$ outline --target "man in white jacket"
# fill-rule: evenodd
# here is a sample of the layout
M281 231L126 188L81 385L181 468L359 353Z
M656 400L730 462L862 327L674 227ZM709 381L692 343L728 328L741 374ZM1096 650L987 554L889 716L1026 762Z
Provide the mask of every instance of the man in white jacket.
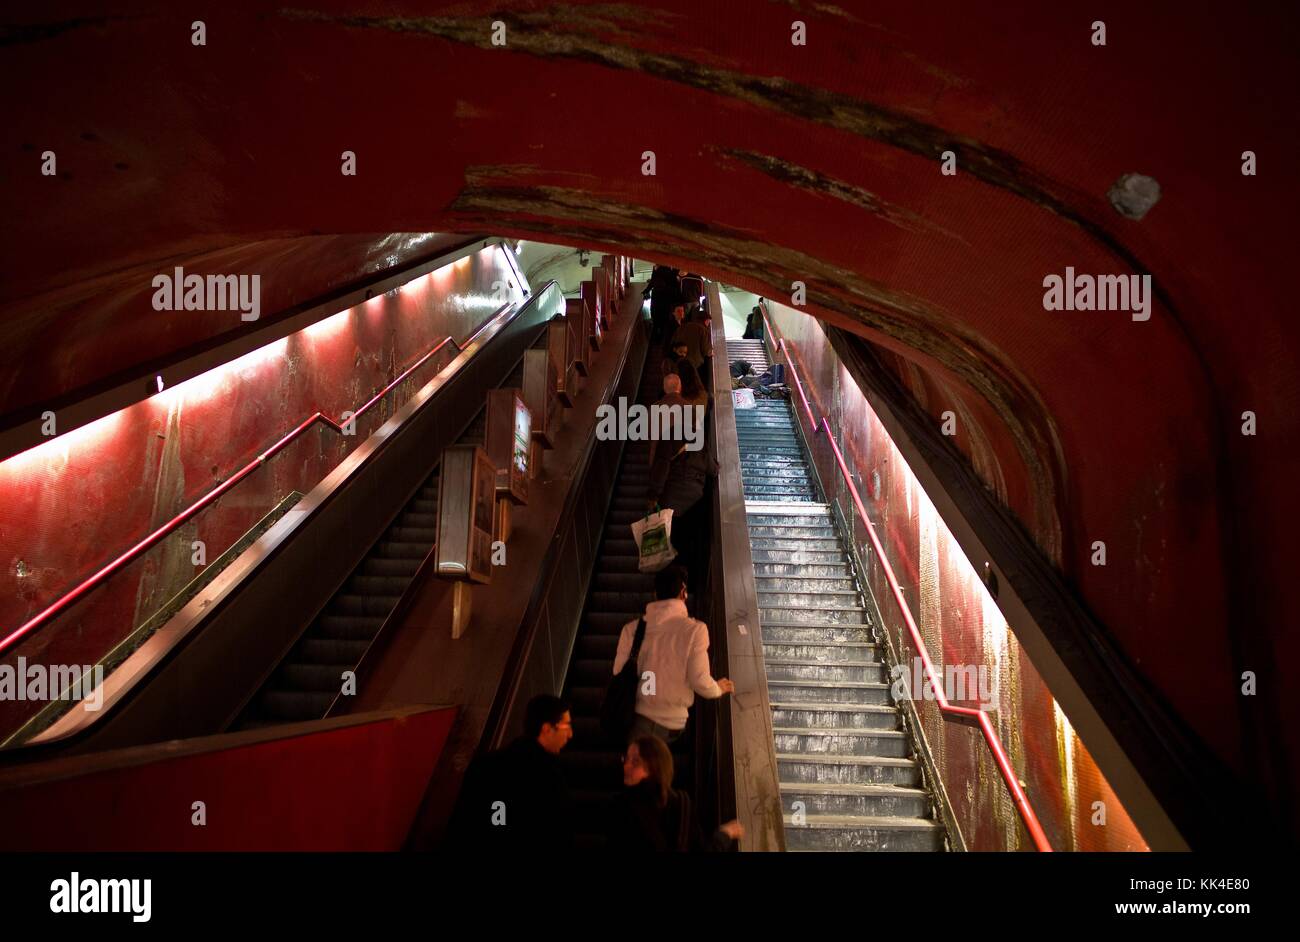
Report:
M711 675L708 654L708 629L704 623L689 617L686 606L687 574L681 566L670 566L657 574L655 582L656 600L648 604L645 612L646 630L638 660L639 681L634 723L629 736L656 735L670 743L681 735L696 694L712 700L734 691L734 684L726 678L715 680ZM613 667L616 676L629 659L638 622L632 620L622 630Z

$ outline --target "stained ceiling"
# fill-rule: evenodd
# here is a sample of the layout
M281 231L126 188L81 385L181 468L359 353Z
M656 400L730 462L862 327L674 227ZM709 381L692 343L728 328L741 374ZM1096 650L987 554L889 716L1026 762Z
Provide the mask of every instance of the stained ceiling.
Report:
M958 413L957 446L1148 680L1224 763L1284 795L1300 736L1288 725L1276 666L1300 659L1288 590L1296 561L1297 329L1286 284L1297 216L1296 14L1241 7L1217 11L1174 3L974 4L766 2L522 3L345 2L257 4L234 0L204 14L141 1L102 16L65 3L7 15L0 72L11 95L0 148L2 407L12 417L207 337L194 321L145 330L151 273L200 257L260 274L287 298L346 283L404 259L401 232L484 233L612 250L684 265L772 298L804 283L809 312L870 340L930 414ZM1118 311L1046 311L1043 278L1070 268L1080 273L1151 274L1155 296L1149 321ZM1161 197L1141 220L1121 215L1106 195L1122 176L1138 173L1157 181ZM1241 673L1256 672L1260 694L1243 698ZM1094 541L1107 543L1107 566L1092 565ZM193 45L194 17L203 15L206 45ZM41 175L45 151L56 154L56 176ZM356 176L341 173L344 150L355 153ZM1243 412L1255 413L1256 435L1243 435ZM1256 174L1242 174L1245 151L1256 155ZM954 154L956 174L942 173L944 151Z

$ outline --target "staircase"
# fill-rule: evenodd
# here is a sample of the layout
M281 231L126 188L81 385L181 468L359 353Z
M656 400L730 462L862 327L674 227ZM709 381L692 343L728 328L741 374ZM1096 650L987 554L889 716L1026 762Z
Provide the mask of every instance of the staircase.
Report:
M654 596L654 574L638 572L638 555L629 525L645 515L645 493L648 482L648 444L630 441L625 446L581 623L565 679L564 700L569 704L575 737L561 755L565 777L575 803L575 843L579 849L590 850L604 846L604 810L622 783L620 744L609 743L599 728L598 709L610 680L620 632L626 623L639 619ZM650 404L662 396L662 376L658 368L660 350L652 349L642 374L637 401ZM674 744L675 781L689 781L691 757Z
M945 831L932 817L932 804L898 708L891 699L888 673L843 538L810 470L789 401L757 400L756 408L735 410L751 547L755 575L788 850L845 851L943 851ZM768 365L762 341L728 341L728 360L747 359L759 373Z
M436 466L342 587L327 604L246 707L230 729L248 729L323 718L342 689L343 672L354 670L409 586L423 560L433 552L436 536L440 466ZM483 445L486 416L484 408L456 443ZM522 382L522 360L500 387L518 387Z

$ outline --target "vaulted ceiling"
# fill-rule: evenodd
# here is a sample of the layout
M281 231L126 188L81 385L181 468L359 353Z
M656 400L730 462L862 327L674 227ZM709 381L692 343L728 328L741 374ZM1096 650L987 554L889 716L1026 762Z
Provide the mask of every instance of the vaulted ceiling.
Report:
M1289 590L1296 561L1297 333L1287 281L1297 219L1295 94L1297 15L1242 7L1217 12L1175 3L830 3L784 0L736 4L673 0L644 3L421 3L408 0L258 4L233 0L203 13L142 1L99 15L67 2L7 15L0 68L9 97L0 156L0 341L2 410L15 416L222 330L149 307L151 274L200 257L261 276L267 291L299 300L409 259L420 249L396 233L484 233L608 249L681 264L776 299L805 284L809 312L869 340L930 414L958 413L957 446L1154 687L1225 763L1283 795L1300 736L1287 726L1277 666L1299 659ZM1043 277L1069 267L1081 273L1150 273L1156 296L1147 322L1120 311L1045 311ZM1119 214L1106 195L1119 178L1136 172L1155 179L1162 197L1140 221ZM1241 673L1258 674L1260 694L1241 697ZM192 20L203 15L207 45L194 46ZM1092 565L1093 542L1107 543L1107 566ZM44 151L56 153L57 176L41 175ZM341 173L343 151L355 152L356 176ZM1242 174L1243 151L1256 154L1257 174ZM1257 435L1241 434L1245 411L1256 414ZM955 154L956 175L941 173L942 152ZM791 43L794 21L805 24L806 46ZM494 45L494 20L504 22L504 45Z

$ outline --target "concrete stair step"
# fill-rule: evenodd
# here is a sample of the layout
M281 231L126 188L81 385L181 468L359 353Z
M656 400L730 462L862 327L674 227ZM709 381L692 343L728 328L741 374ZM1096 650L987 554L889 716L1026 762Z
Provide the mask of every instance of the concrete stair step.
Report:
M765 547L754 547L751 542L751 558L756 565L773 564L805 566L803 565L833 565L840 568L846 567L842 550L836 549L808 549L801 546L797 548Z
M839 537L836 529L831 526L804 526L788 524L775 525L767 524L756 524L751 522L748 527L751 538L808 539L835 540Z
M859 729L893 730L899 728L899 715L896 707L877 704L824 704L774 700L771 704L773 725L800 728Z
M761 624L804 624L816 626L846 625L850 624L866 626L869 622L865 609L859 608L855 610L819 607L789 607L774 606L760 608Z
M848 591L822 590L809 592L787 591L768 592L759 590L758 601L760 606L766 608L830 608L846 610L864 609L859 593L855 590Z
M857 681L835 681L791 680L768 678L769 698L776 701L794 701L805 703L838 704L845 703L886 705L892 705L889 685L881 682Z
M778 777L782 783L865 784L891 784L915 787L921 784L920 768L912 759L874 756L789 754L777 752Z
M879 659L879 645L870 642L810 643L776 643L764 641L763 646L765 659L789 662L816 664L837 663L870 663L885 666Z
M756 562L754 566L756 579L798 579L803 580L820 579L853 582L850 569L846 562L813 563L767 562L760 563Z
M759 592L768 594L784 592L799 593L850 593L856 595L857 590L854 580L847 576L814 575L806 576L789 575L781 576L756 575L756 586Z
M783 550L791 553L806 552L837 553L843 560L843 550L837 539L802 539L794 538L786 539L771 537L751 537L751 548L759 550Z
M774 729L776 752L782 754L852 756L909 758L911 750L907 734L901 730L854 730L815 728L794 728L780 727Z
M938 824L928 819L910 818L810 815L803 818L801 825L793 825L793 816L787 814L785 828L787 849L799 851L846 852L942 852L944 845L944 831Z
M764 623L761 627L762 642L824 644L837 644L843 642L872 643L872 636L866 626L844 625L817 625Z
M817 661L805 659L765 658L766 675L769 681L778 680L829 682L858 682L885 683L889 680L887 666L882 663L866 661Z
M780 785L781 802L785 813L792 816L797 810L807 816L908 818L929 819L931 805L928 793L923 789L889 785L848 785L805 783L785 783ZM802 807L796 808L795 802L801 803Z
M750 511L747 515L747 522L750 527L757 526L784 526L834 528L833 520L828 513L791 513L787 514L759 513Z

